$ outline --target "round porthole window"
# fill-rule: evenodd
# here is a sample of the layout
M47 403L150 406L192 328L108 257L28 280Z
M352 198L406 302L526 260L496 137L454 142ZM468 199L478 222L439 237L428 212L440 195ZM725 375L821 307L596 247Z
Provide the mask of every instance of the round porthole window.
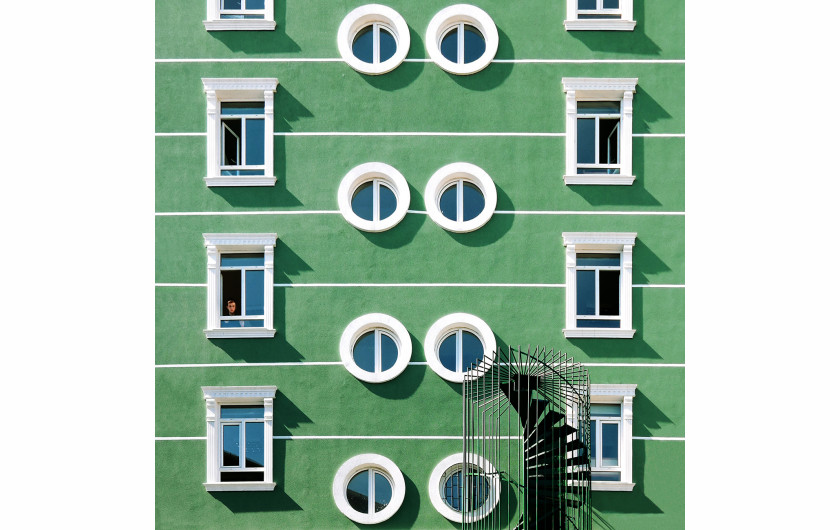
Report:
M358 165L345 175L340 184L338 194L339 208L345 220L360 230L371 232L385 231L397 225L404 217L408 209L410 196L407 182L400 172L388 164L375 162Z
M498 31L493 21L487 13L475 6L464 4L458 4L446 8L437 13L430 22L426 32L426 48L431 59L444 70L452 74L466 75L478 72L490 64L496 53L498 46Z
M489 175L479 167L465 162L458 162L442 167L432 175L425 189L424 196L427 212L435 223L447 230L460 233L473 231L486 224L492 216L496 206L497 194L495 185Z
M372 313L356 318L346 327L340 340L340 355L346 369L358 379L371 383L382 383L395 378L405 370L411 357L411 339L405 327L397 320L391 316L379 313Z
M400 507L405 497L405 482L402 473L392 460L377 454L362 454L348 460L338 469L333 482L333 495L335 504L343 514L353 521L363 524L377 524L389 519Z
M338 30L338 48L343 60L354 69L362 73L376 75L386 73L397 67L406 57L410 42L409 30L403 18L391 8L377 4L370 4L353 9L343 20Z
M478 317L464 313L455 313L443 317L434 323L427 333L424 342L425 354L429 367L445 380L457 383L462 383L466 374L479 376L486 371L495 356L495 337L487 324Z
M492 464L480 456L470 453L456 453L442 460L434 469L430 477L429 488L430 499L436 510L449 520L459 522L464 518L464 522L471 523L479 520L490 514L498 503L500 492L500 483L499 476Z

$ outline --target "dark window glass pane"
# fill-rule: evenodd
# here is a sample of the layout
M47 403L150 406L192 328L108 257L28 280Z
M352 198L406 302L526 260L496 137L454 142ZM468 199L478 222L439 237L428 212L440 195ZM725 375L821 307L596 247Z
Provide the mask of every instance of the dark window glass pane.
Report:
M602 466L618 466L618 425L613 423L602 423Z
M439 203L441 212L446 218L457 222L457 184L454 184L449 187L441 194L440 203Z
M620 271L606 270L598 271L600 284L599 289L599 305L600 315L610 316L619 315L619 287Z
M476 365L482 359L484 354L483 350L483 346L480 340L473 333L466 331L462 331L462 371L468 371L474 368L474 364Z
M242 306L241 303L241 270L221 270L221 276L222 292L221 307L221 316L232 316L241 315ZM235 309L232 313L228 311L227 304L231 299L235 304Z
M457 42L457 28L454 28L445 35L441 42L441 53L446 59L457 64L458 55Z
M240 425L223 425L223 466L239 466L240 452Z
M591 404L590 412L590 416L595 417L620 417L621 413L621 404Z
M605 174L614 173L618 172L610 169L604 168L578 168L578 174Z
M581 319L577 319L577 328L620 328L620 320L599 320Z
M264 456L264 423L260 422L246 422L245 427L245 445L246 467L263 467L265 463Z
M221 115L259 115L264 114L264 102L221 102Z
M351 200L351 207L354 213L361 218L368 221L373 221L373 182L371 181L363 184L357 188Z
M577 307L577 315L595 315L595 271L583 270L576 271Z
M264 418L264 409L262 406L242 405L225 405L221 407L221 419L239 419Z
M226 169L221 169L221 175L228 176L236 176L259 175L264 175L265 171L261 169L253 170L246 170L238 169L234 170Z
M480 475L478 471L474 471L469 474L468 487L465 493L465 504L470 512L481 507L487 500L489 496L489 483L486 477Z
M464 25L464 63L470 63L480 58L483 54L486 48L486 44L482 35L477 29L468 25Z
M242 144L241 143L242 136L241 123L241 119L234 119L232 120L222 120L222 165L240 165Z
M349 482L347 488L347 499L351 507L355 510L361 513L368 513L369 483L369 470L365 470L355 475Z
M396 52L397 44L393 35L385 29L380 27L380 33L379 31L380 40L379 45L380 47L379 52L380 62L388 61Z
M461 511L461 483L462 471L459 470L450 476L446 481L444 485L444 499L447 505L457 511Z
M385 219L391 215L396 211L397 201L396 196L390 188L381 183L379 184L379 219Z
M380 352L381 350L381 367L382 371L388 370L394 366L397 360L398 350L396 343L390 336L383 334L380 335L381 339Z
M591 420L590 425L590 446L591 450L590 459L590 466L595 467L597 463L596 459L597 445L598 436L597 433L597 422Z
M485 205L485 201L482 193L477 186L467 182L463 182L463 220L466 221L473 219L481 213Z
M444 339L438 349L438 357L444 367L452 371L457 371L456 358L457 333L453 333Z
M582 10L586 9L588 10L592 10L596 9L597 5L596 0L578 0L578 8ZM566 0L569 1L575 1L573 0Z
M246 0L246 8L249 9L260 10L265 8L265 0Z
M241 326L246 327L264 327L264 320L246 320L244 321L240 321L243 322L239 325Z
M579 14L578 17L580 19L619 19L621 15L615 14L616 15L606 14Z
M246 119L246 156L245 165L264 165L265 141L265 123L263 119Z
M241 482L245 481L254 482L259 482L264 481L264 471L258 472L221 472L221 482Z
M577 121L577 163L595 163L595 118L579 118Z
M242 8L242 0L222 0L222 9L229 10L237 10Z
M264 275L265 271L261 270L248 270L246 273L246 286L245 309L245 315L249 315L253 316L260 315L264 315L264 294L265 290L264 281Z
M584 266L620 266L620 258L618 254L576 254L576 260L577 266L583 267Z
M264 266L264 254L258 253L250 253L248 254L225 254L221 256L221 267L259 267Z
M592 472L592 481L620 481L620 472Z
M374 492L375 512L378 512L384 509L390 501L392 496L392 490L390 482L388 481L386 477L379 473L374 473Z
M353 356L355 364L365 371L373 373L375 370L375 331L371 331L364 334L357 340L353 350Z
M620 114L620 101L577 101L577 114Z
M619 7L619 0L603 0L603 8L606 9L618 9Z
M599 135L599 163L618 163L618 137L619 119L602 119L600 120Z
M354 56L364 62L372 64L373 62L373 25L363 28L355 37L352 48Z

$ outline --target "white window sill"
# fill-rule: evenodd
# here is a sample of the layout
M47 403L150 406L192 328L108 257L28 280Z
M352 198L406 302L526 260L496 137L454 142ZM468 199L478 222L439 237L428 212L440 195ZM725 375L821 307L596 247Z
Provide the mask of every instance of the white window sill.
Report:
M264 328L225 328L223 329L209 329L204 331L207 338L273 338L277 330Z
M632 338L635 333L635 329L598 328L597 328L580 328L576 329L562 329L565 338Z
M275 176L259 176L222 176L204 177L204 181L208 187L243 187L247 186L251 187L260 186L274 186L277 180Z
M270 31L275 29L277 23L273 20L257 19L224 19L222 20L207 20L203 21L205 27L207 31L220 31L243 30L265 30Z
M635 180L635 175L599 174L583 174L581 175L563 175L565 185L632 185Z
M205 490L208 491L273 491L276 485L276 482L220 482L214 483L204 483Z
M624 482L599 481L592 481L592 491L632 491L636 483Z
M596 30L619 31L632 31L636 24L636 20L612 19L580 19L576 20L568 20L564 21L564 26L567 31L591 31Z

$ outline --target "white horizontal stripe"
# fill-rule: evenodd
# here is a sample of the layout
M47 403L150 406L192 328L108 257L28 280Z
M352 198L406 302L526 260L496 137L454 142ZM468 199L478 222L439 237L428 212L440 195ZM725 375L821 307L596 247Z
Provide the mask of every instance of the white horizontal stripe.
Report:
M285 211L248 211L226 212L156 212L154 216L214 216L218 215L222 216L243 215L295 215L340 214L339 210L289 210Z
M171 441L192 440L199 440L206 441L206 435L201 437L155 437L155 441Z
M208 133L202 132L165 132L161 133L156 131L155 136L166 137L171 136L175 137L180 136L199 136L206 137Z
M462 436L425 436L399 435L389 436L385 435L381 436L363 436L343 435L329 436L305 435L277 435L272 438L276 440L462 440ZM154 441L206 441L206 436L196 437L156 437ZM633 436L632 440L661 441L685 441L685 437L639 437ZM471 437L471 439L521 439L521 436L508 436L496 437L486 436L484 437Z
M334 288L399 287L470 287L531 288L565 288L565 284L539 284L489 283L301 283L297 284L287 283L275 283L273 287L288 288L326 287ZM685 284L633 284L632 288L666 288L685 289ZM206 283L156 283L154 287L207 287Z
M155 216L165 217L172 216L225 216L248 215L319 215L323 214L330 215L342 213L337 210L285 210L281 211L245 211L223 212L155 212ZM505 215L621 215L630 216L634 215L649 216L685 216L685 212L627 211L531 211L522 210L518 211L495 211L494 214ZM428 211L418 210L408 210L406 213L428 215Z
M651 215L655 216L659 215L668 216L685 216L685 212L665 212L643 211L530 211L521 210L517 211L494 211L494 215L499 214L532 215Z
M685 133L634 133L631 137L640 137L661 138L672 137L679 138L683 138L687 137Z
M685 59L493 59L492 63L507 64L686 64ZM342 58L279 58L169 58L155 59L155 63L208 63L212 62L229 63L255 63L259 62L274 63L286 63L301 62L322 63L343 62ZM430 58L406 58L403 62L412 63L433 63Z
M686 364L651 363L579 363L583 366L588 367L632 367L655 368L685 368Z
M685 441L685 437L637 437L635 436L631 439L636 440L662 441Z
M311 362L304 361L300 362L251 363L223 363L169 364L161 364L155 365L155 368L211 368L234 367L267 367L316 366L343 366L343 363L339 361L323 362ZM622 367L645 368L685 368L686 364L646 363L579 363L583 366L588 367ZM424 361L408 362L410 366L426 366L429 364Z
M274 132L274 136L298 136L305 137L332 136L365 137L399 136L412 137L416 136L445 137L565 137L566 133L560 132L455 132L441 131L429 132L407 131L361 132L338 131L332 132L321 131L309 132L280 131ZM154 132L155 137L206 137L207 132ZM631 137L654 138L685 138L685 133L634 133Z

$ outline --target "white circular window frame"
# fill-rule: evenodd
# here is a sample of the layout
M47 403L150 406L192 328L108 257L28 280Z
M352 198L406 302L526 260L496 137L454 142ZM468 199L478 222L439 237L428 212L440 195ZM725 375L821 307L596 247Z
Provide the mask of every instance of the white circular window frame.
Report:
M427 52L434 63L447 72L458 75L467 75L479 72L490 64L497 51L499 40L497 28L491 17L478 7L466 4L456 4L443 9L434 16L427 27L425 42ZM451 29L461 23L468 24L479 30L485 39L485 52L477 60L464 64L457 64L444 57L440 49L442 39Z
M481 319L473 315L464 313L453 313L440 318L431 326L426 335L424 342L425 355L430 368L442 378L453 383L462 383L467 375L480 378L495 358L496 342L494 334L488 325ZM452 332L458 330L466 330L476 335L482 343L484 350L483 364L485 368L481 370L480 365L475 369L465 372L454 372L445 367L441 362L438 355L438 349L442 341Z
M462 522L462 513L450 507L444 499L444 490L445 482L453 468L460 468L464 461L464 454L456 453L443 459L433 470L430 478L428 490L430 499L434 508L442 515L453 522ZM487 459L469 452L466 457L467 465L474 465L483 469L490 484L490 490L487 501L477 509L463 514L465 523L475 522L490 514L495 508L499 501L501 488L499 476L494 467Z
M389 381L400 375L408 365L411 357L412 348L410 335L404 325L396 319L388 315L380 313L370 313L354 319L345 329L340 340L340 355L345 368L358 379L370 383L381 383ZM393 367L375 374L359 367L355 362L353 356L353 348L360 337L366 333L377 329L385 331L395 340L398 350L397 359Z
M495 185L492 179L484 170L473 164L462 162L456 162L445 166L436 171L427 183L424 193L425 206L429 216L436 224L449 231L459 233L464 233L476 230L488 222L494 213L497 202L497 193ZM466 221L454 221L444 216L440 209L439 201L443 191L459 180L463 180L472 184L479 188L484 198L484 209L473 219Z
M397 67L406 58L410 44L410 35L408 27L402 16L390 7L378 4L368 4L357 8L348 13L340 25L337 39L339 51L342 58L350 67L363 74L379 75L389 72ZM355 56L352 49L354 39L361 30L375 23L385 26L394 36L397 46L394 56L383 62L373 64L362 61Z
M342 513L351 520L361 524L377 524L387 520L397 512L403 502L406 490L404 477L398 466L391 460L381 455L369 453L355 456L346 461L338 470L334 478L332 490L335 504ZM392 496L387 506L382 510L373 514L363 514L352 508L346 496L347 487L350 481L357 473L372 469L378 471L385 475L392 484Z
M407 182L403 175L393 167L387 164L379 162L369 162L357 166L349 171L341 181L338 192L338 198L339 210L347 222L360 230L370 232L382 232L394 227L404 218L408 210L410 199L410 194ZM391 188L395 195L397 203L395 211L389 217L379 220L369 221L358 216L352 209L352 201L353 195L360 186L367 182L379 179Z

